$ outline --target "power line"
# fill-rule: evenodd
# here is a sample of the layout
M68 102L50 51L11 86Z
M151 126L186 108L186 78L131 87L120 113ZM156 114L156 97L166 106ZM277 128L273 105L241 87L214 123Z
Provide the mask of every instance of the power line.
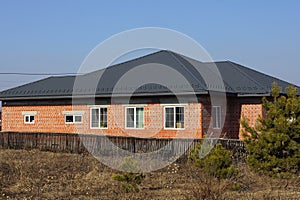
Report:
M52 76L63 75L83 75L80 73L31 73L15 72L0 72L0 75L15 75L30 76L50 76L54 75Z

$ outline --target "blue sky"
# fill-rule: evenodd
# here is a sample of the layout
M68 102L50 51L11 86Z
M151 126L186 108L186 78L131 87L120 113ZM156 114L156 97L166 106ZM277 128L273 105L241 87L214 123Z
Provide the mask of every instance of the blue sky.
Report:
M214 60L230 60L257 70L300 85L300 61L299 57L300 47L300 1L213 1L149 1L129 1L53 0L28 0L24 1L10 0L0 0L0 72L55 73L76 73L83 60L96 45L114 34L130 29L144 27L159 27L173 29L192 37L206 49ZM0 75L0 90L9 88L45 77L46 76L30 76Z

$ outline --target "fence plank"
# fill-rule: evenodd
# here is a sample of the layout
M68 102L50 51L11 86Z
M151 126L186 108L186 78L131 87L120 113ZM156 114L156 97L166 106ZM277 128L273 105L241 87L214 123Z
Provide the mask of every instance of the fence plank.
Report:
M51 133L31 133L9 132L0 132L0 149L31 149L36 148L45 151L72 152L70 153L82 153L86 151L86 147L92 151L100 151L105 155L112 155L119 152L113 152L109 143L112 143L122 149L135 153L142 153L151 152L163 149L163 153L174 154L177 152L184 152L184 155L189 155L189 149L194 148L198 143L202 143L204 139L181 139L159 138L137 138L131 137L109 136L86 134ZM234 154L245 157L246 153L244 142L240 140L224 139L205 139L212 143L219 142L226 148L233 151Z

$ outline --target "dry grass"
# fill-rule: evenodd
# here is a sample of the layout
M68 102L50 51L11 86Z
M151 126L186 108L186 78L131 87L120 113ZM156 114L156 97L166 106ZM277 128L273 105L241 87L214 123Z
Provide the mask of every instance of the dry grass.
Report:
M116 171L109 168L100 163L90 155L84 155L59 153L43 152L36 150L0 150L0 199L298 199L300 195L300 177L293 177L289 179L280 179L261 176L251 172L244 166L239 166L240 173L237 177L226 180L220 180L206 176L190 164L184 161L174 163L159 171L147 174L145 179L140 186L142 191L135 193L125 193L121 188L121 183L114 181L111 177Z

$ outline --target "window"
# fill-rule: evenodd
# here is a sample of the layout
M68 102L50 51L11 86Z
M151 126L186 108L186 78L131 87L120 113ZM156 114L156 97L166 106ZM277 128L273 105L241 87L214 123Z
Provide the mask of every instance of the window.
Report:
M65 118L65 122L68 123L73 123L73 115L66 115Z
M125 118L126 124L126 128L133 128L140 129L144 128L144 108L142 107L126 107L126 113Z
M80 115L74 115L74 122L77 123L82 123L82 116Z
M99 108L92 108L91 111L91 128L99 128L100 121L99 114Z
M166 106L164 110L165 114L165 128L168 129L184 129L184 107L180 106Z
M24 124L34 124L35 122L35 115L37 115L37 112L35 111L23 111L22 114L24 118Z
M100 128L107 128L107 108L100 108Z
M108 127L107 118L108 118L107 113L107 107L100 107L98 108L91 108L91 114L90 127L93 128L106 128Z
M212 109L212 116L213 124L213 128L218 129L222 128L221 127L221 106L213 106Z
M65 115L65 123L82 123L82 115Z
M27 124L34 124L34 115L24 115L24 123Z

